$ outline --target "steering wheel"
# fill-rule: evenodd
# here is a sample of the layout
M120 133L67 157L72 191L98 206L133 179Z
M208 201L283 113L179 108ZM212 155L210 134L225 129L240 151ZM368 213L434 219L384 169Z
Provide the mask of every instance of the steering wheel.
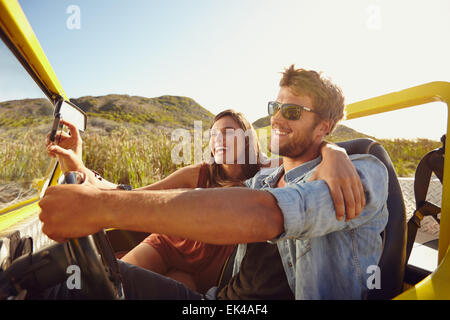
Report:
M81 272L81 289L87 297L92 297L96 299L125 299L122 280L117 261L113 250L104 230L102 230L94 234L84 237L72 239L64 244L70 263L79 267ZM69 172L65 174L63 184L74 184L81 183L80 172Z

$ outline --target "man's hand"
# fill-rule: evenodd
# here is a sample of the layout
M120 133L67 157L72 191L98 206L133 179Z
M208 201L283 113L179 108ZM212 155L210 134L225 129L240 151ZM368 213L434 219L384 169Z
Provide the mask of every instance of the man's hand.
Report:
M67 239L80 237L95 233L105 227L104 220L105 215L102 215L100 198L101 192L99 189L88 184L80 185L61 185L50 187L46 190L44 197L40 200L39 204L41 211L39 218L43 223L42 231L50 238L56 241L61 242Z
M332 144L328 144L321 149L323 160L318 167L310 179L310 181L317 180L325 180L329 188L335 207L337 220L342 220L345 214L347 221L357 217L365 205L365 199L363 187L359 176L356 170L344 149Z
M70 135L64 132L58 132L55 138L55 142L51 142L49 139L50 134L47 135L46 143L47 151L48 155L52 157L58 157L58 161L60 162L62 172L75 171L83 171L84 165L82 161L82 141L77 128L69 122L61 120L61 122L68 127L70 131Z

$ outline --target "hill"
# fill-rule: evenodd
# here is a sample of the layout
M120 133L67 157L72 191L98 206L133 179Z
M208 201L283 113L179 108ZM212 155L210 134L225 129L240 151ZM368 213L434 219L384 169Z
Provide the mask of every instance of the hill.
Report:
M149 125L170 128L192 128L194 121L203 121L207 126L213 118L213 114L201 106L191 98L176 96L164 96L153 98L147 98L138 96L120 95L111 94L109 95L96 97L88 96L70 100L80 107L87 113L89 118L93 117L106 119L118 122L126 122L139 125Z
M338 124L335 129L332 135L327 138L327 140L332 141L344 141L352 139L361 138L370 138L376 140L376 138L357 131L346 126ZM254 129L259 129L270 125L270 116L266 116L257 120L251 124L256 128Z
M262 128L270 125L270 116L265 116L267 117L263 117L257 120L252 123L253 127L256 129Z
M88 96L69 99L88 114L89 127L101 127L109 131L119 125L128 124L148 127L171 128L192 128L194 121L202 121L207 127L213 118L213 114L201 106L191 98L175 96L164 96L153 98L148 98L137 96L111 94L104 96ZM0 127L25 127L38 122L50 123L53 112L53 106L45 99L25 99L8 101L0 103Z
M0 103L0 127L11 127L15 128L20 127L27 127L34 123L45 122L50 122L52 121L51 117L53 113L53 106L48 100L44 98L38 99L31 99L13 100Z

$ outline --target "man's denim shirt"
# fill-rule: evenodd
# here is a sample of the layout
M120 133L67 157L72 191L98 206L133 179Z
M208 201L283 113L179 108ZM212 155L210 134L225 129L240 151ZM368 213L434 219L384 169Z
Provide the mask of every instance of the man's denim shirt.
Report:
M351 155L350 158L360 176L366 199L366 205L358 217L346 222L337 220L333 201L327 185L324 180L308 181L321 159L320 157L296 167L285 174L284 179L287 185L283 188L274 188L284 172L283 166L271 169L264 169L252 178L245 182L248 187L255 189L261 189L271 193L276 199L284 217L284 232L277 238L268 242L277 244L289 285L297 299L364 299L368 292L368 277L370 284L375 269L368 266L377 265L381 255L382 241L380 234L385 228L388 218L388 213L386 204L388 191L388 173L383 163L372 155ZM246 244L240 244L237 251L233 274L237 274L246 250Z

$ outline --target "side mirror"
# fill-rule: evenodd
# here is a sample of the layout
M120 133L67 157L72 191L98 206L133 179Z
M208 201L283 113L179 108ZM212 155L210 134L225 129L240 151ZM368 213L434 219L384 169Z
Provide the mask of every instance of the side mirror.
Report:
M70 122L76 126L79 131L85 131L86 127L87 117L84 111L82 110L77 106L71 102L67 101L64 100L61 104L60 111L59 109L60 117L64 120ZM55 112L56 114L56 110L55 108Z
M67 121L72 123L79 131L85 131L86 127L87 119L86 113L74 104L72 102L61 99L61 100L57 102L54 113L54 120L53 125L50 136L50 140L54 142L56 133L60 124L60 120L63 119Z

